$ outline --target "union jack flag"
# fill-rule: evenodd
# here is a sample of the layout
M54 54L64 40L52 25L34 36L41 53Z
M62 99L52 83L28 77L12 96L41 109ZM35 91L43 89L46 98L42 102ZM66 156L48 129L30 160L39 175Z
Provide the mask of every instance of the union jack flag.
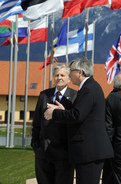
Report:
M109 53L105 64L105 68L107 76L107 82L110 84L118 73L120 72L121 58L121 33L120 35L114 44L114 46L113 44Z

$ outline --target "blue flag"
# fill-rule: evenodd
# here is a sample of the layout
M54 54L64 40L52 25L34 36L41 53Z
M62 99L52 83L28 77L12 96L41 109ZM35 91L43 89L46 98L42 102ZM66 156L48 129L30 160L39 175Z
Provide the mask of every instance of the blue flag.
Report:
M80 29L74 30L69 32L68 37L68 54L83 52L85 51L85 40L86 32L85 28ZM54 57L56 57L66 55L67 39L67 21L66 21L60 32L58 36L58 40L56 39L57 41L55 45L53 46L56 47L56 49L54 53ZM92 24L88 26L89 30L88 31L87 50L87 51L91 51L93 48L93 24Z
M13 15L19 14L23 14L24 12L22 8L21 7L21 0L5 0L2 2L1 0L0 13L0 22L4 20L10 16Z

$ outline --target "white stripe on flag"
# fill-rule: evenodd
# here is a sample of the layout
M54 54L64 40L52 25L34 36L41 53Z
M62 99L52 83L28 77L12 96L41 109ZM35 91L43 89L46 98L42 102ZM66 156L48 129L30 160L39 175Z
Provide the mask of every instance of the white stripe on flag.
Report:
M24 18L24 20L32 20L40 18L41 16L49 14L60 10L63 9L64 5L63 4L63 0L55 0L51 1L53 0L48 0L42 3L38 4L28 7L23 16Z
M58 46L55 51L54 56L55 57L66 55L66 46ZM79 53L79 44L77 43L73 44L68 46L68 54L77 53Z
M44 18L31 22L30 27L31 30L37 29L49 27L47 25L47 20L46 15Z

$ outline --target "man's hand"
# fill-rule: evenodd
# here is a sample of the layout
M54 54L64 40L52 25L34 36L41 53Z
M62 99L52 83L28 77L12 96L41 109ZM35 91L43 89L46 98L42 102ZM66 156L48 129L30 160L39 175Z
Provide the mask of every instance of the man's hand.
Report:
M65 110L64 106L60 103L57 101L54 102L58 105L56 105L47 103L47 108L49 108L45 111L44 115L45 119L49 120L52 119L52 114L54 109L60 109Z
M60 109L65 110L64 106L56 100L55 101L55 102L57 105L47 103L47 108L50 109L48 108Z

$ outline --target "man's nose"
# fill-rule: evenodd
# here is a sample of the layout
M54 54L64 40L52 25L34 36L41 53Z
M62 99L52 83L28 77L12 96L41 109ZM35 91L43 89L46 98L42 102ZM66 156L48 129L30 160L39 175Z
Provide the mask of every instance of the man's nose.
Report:
M61 79L61 75L60 76L59 74L58 79Z

